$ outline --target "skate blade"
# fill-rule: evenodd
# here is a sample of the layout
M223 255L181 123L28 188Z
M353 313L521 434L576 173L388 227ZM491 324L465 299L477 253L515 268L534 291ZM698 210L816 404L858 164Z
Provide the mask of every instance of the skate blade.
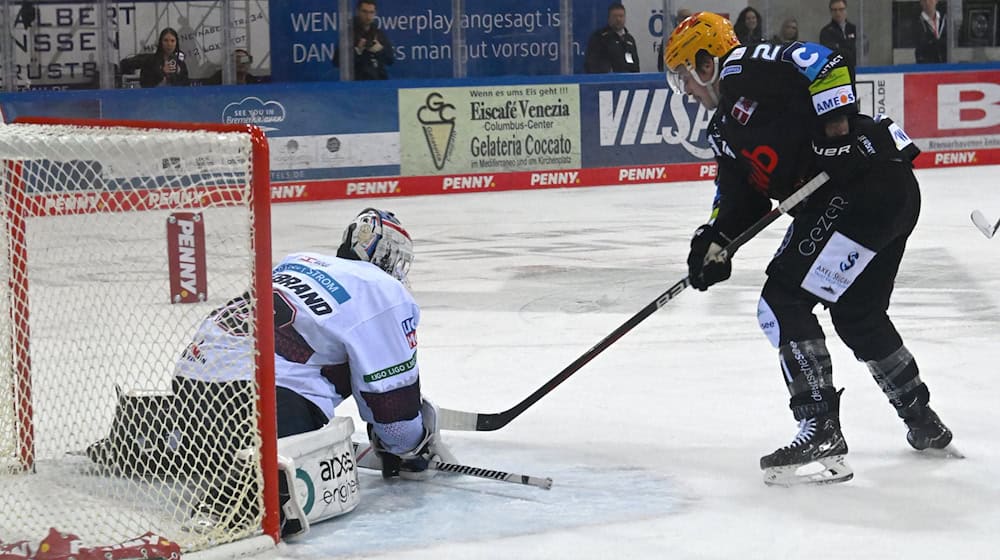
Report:
M847 482L853 478L853 470L845 461L845 455L837 455L835 456L825 457L809 463L766 468L763 472L764 483L769 486L790 487L808 485L820 485Z
M920 455L934 458L955 459L965 459L966 457L964 453L963 453L952 444L950 444L942 449L928 448L918 451Z

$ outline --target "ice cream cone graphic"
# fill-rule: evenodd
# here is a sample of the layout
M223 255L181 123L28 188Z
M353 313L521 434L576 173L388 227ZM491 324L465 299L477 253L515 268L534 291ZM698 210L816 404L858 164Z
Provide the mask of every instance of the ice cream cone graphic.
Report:
M446 163L452 151L455 137L455 117L451 115L445 115L446 111L454 112L455 108L452 104L445 103L441 94L435 92L428 95L424 105L417 110L417 118L421 125L431 155L436 169L442 170Z

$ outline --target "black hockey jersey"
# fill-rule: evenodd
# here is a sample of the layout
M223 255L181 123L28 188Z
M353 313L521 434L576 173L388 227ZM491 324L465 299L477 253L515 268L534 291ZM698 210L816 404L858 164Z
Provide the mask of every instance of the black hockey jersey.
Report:
M718 162L717 193L713 215L718 230L730 237L737 235L771 208L770 199L782 200L794 191L798 185L817 173L810 140L823 135L823 122L833 116L857 113L856 94L847 64L841 54L814 43L793 42L785 45L760 44L752 47L738 46L722 59L720 73L720 103L709 126L709 138Z

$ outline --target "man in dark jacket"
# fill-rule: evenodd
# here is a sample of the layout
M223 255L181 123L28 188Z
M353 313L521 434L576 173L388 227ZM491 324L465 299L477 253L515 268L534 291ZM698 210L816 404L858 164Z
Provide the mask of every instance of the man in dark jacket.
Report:
M625 8L621 3L615 2L608 7L608 25L592 34L589 39L585 58L584 69L586 73L605 73L614 72L619 73L640 71L636 42L634 38L625 27Z
M388 79L386 67L394 63L394 57L392 45L385 33L377 27L375 20L376 14L376 0L359 0L353 25L354 75L354 80L384 80ZM334 55L334 66L339 65L339 52Z
M857 60L857 49L856 42L857 34L855 25L847 20L847 0L830 0L829 5L832 21L821 29L819 42L824 46L830 49L839 51L844 55L853 76Z
M919 23L919 29L915 51L915 59L917 63L947 63L947 56L946 52L947 46L945 17L937 9L937 0L920 0L921 12Z

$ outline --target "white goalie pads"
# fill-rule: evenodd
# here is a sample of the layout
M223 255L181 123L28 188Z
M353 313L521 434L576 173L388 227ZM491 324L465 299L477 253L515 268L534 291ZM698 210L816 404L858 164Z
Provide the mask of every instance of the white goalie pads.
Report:
M280 475L290 489L288 500L281 506L285 517L286 537L305 534L311 524L345 514L353 510L360 502L360 492L355 455L351 439L354 429L353 421L348 417L335 417L321 429L278 439L278 458ZM296 522L300 527L295 530Z

